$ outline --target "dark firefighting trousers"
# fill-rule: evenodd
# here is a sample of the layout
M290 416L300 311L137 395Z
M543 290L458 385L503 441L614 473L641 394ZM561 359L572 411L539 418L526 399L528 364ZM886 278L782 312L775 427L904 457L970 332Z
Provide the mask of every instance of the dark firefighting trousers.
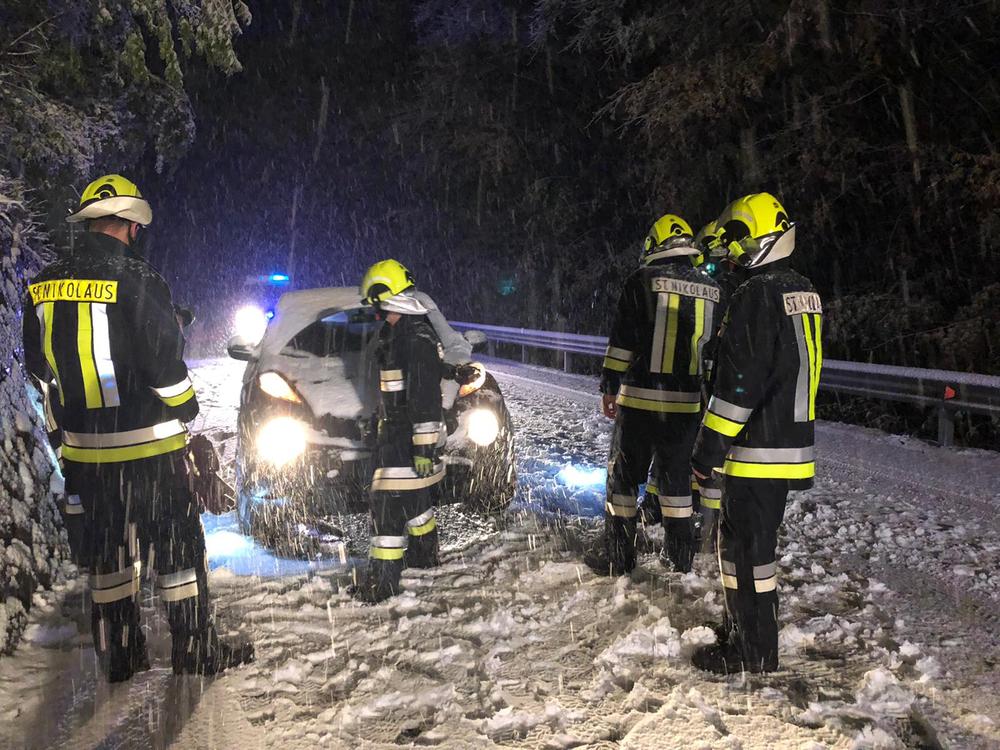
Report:
M166 607L173 644L174 670L190 669L215 633L209 615L205 539L198 508L190 491L183 453L172 454L128 462L90 465L72 464L73 486L80 496L91 568L92 620L95 649L104 670L111 680L126 679L146 663L145 643L140 624L139 594L141 575L155 572L155 590Z
M723 489L719 544L720 571L725 594L728 619L742 648L745 660L771 670L776 669L778 661L778 646L776 557L777 531L783 519L789 484L784 480L741 479L726 476Z
M400 574L405 567L432 567L438 564L438 534L434 508L437 488L445 475L444 465L436 460L430 477L419 477L413 469L411 430L409 424L396 429L390 428L390 435L378 448L370 498L371 526L368 585L374 598L381 599L398 593Z
M614 428L609 458L605 523L605 540L612 569L627 571L635 566L635 542L638 488L647 478L651 462L655 462L659 476L657 488L661 513L665 527L674 521L691 519L692 501L690 478L690 455L699 425L699 414L662 413L619 406Z

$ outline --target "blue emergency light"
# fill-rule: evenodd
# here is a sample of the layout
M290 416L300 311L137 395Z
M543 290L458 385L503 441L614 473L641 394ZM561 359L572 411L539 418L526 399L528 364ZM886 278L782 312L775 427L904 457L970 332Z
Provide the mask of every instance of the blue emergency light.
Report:
M268 281L273 284L284 284L290 282L290 277L285 274L275 273L268 276Z

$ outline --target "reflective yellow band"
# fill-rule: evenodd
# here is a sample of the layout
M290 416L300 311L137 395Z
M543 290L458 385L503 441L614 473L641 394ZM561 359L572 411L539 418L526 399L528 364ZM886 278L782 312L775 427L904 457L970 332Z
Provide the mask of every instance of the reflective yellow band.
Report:
M689 375L697 375L701 370L701 339L704 331L705 321L705 300L702 298L695 298L695 305L694 319L695 327L690 342L690 352Z
M43 353L55 379L60 398L60 403L65 404L64 396L61 381L52 346L52 332L54 321L54 304L51 302L44 302L39 309L40 315L42 321L43 337Z
M754 581L754 588L757 593L765 593L775 591L776 589L777 580L775 576L772 576L767 578Z
M369 557L373 559L386 560L400 560L405 556L406 550L405 548L392 548L374 547L374 546L370 548Z
M631 518L636 516L638 511L636 498L630 495L612 494L606 501L606 512L611 515L618 517Z
M629 350L609 345L606 349L606 356L615 359L626 362L630 362L633 357L633 352Z
M748 463L726 460L723 471L726 475L747 478L776 479L803 479L812 478L815 474L815 462L810 462L795 464L786 464L782 463L770 464Z
M158 575L156 583L158 588L170 588L192 583L197 580L197 575L194 568L190 568L175 573Z
M77 345L85 396L85 404L88 409L98 409L102 407L101 385L97 373L93 350L93 329L90 303L78 303Z
M69 515L82 515L85 511L80 503L74 503L66 502L63 507L64 514Z
M139 590L141 563L135 562L127 568L111 573L92 574L90 578L91 596L93 602L98 604L109 603L129 598L135 595Z
M685 403L654 401L654 400L620 395L617 398L617 404L622 406L649 411L664 413L686 413L697 414L700 410L702 406L698 403Z
M729 437L736 437L745 425L743 423L735 422L715 414L710 411L706 411L703 420L703 425L719 433Z
M412 434L412 445L436 445L439 439L439 433L427 433L419 434Z
M62 453L64 459L72 462L94 464L124 462L152 457L184 449L187 444L187 434L182 434L138 445L112 448L86 448L64 445Z
M664 517L679 518L687 518L693 516L693 510L692 506L682 507L684 508L672 507L666 507L661 505L661 513Z
M427 534L437 528L436 518L432 517L429 521L418 526L408 526L408 531L411 536L422 536Z
M170 386L158 387L151 387L151 389L159 398L164 399L181 395L187 392L193 386L189 377L185 377L184 379Z
M164 589L158 587L158 593L161 600L165 602L174 602L196 597L199 592L197 581L188 584Z
M116 587L104 589L96 589L91 591L91 598L94 603L101 604L110 603L130 598L137 594L140 589L138 579L136 581L122 584Z
M419 477L412 468L391 467L376 469L373 477L372 490L377 491L413 491L429 487L443 480L445 476L445 469L443 464L436 464L435 473L427 477Z
M628 371L629 363L608 357L605 357L603 364L603 368L618 372L623 372Z
M739 588L736 576L723 573L722 572L721 577L722 583L725 588L733 590L737 590Z
M179 406L191 400L195 395L194 387L191 387L179 395L170 397L160 397L164 404L173 407Z
M178 420L174 419L145 428L113 433L79 433L66 430L62 431L62 439L64 444L71 446L83 448L107 448L128 447L186 433L186 427Z
M702 507L717 510L721 509L721 502L719 498L713 498L707 497L702 494L700 498L700 503Z

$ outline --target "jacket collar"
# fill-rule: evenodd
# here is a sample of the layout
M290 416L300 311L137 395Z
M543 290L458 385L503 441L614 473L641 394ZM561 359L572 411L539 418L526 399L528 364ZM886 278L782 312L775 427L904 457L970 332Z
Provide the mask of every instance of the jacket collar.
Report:
M95 232L87 232L82 235L81 242L83 246L84 252L142 259L133 249L116 238L106 234Z

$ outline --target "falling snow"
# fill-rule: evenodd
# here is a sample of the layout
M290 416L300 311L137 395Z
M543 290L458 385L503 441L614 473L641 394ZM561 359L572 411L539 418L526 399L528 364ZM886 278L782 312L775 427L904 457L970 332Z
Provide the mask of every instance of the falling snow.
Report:
M580 561L580 551L596 530L609 423L597 414L593 380L527 367L497 363L496 372L518 428L520 484L513 510L501 523L468 516L458 508L444 509L443 566L433 571L406 571L403 593L379 606L357 606L344 591L363 559L321 564L278 558L240 533L232 517L205 517L217 614L224 626L252 634L259 661L214 680L171 676L166 628L152 602L146 607L154 667L125 686L110 688L96 676L82 579L39 597L21 650L1 663L0 745L29 746L144 744L179 747L391 747L410 744L449 747L814 748L1000 747L1000 704L991 686L1000 644L996 623L1000 591L995 487L954 488L949 473L964 468L966 476L995 477L1000 457L984 452L940 449L876 431L820 424L821 478L814 490L793 495L779 546L782 604L782 671L769 676L714 677L695 671L687 660L694 648L715 638L705 624L718 621L723 605L711 556L699 556L692 574L667 574L656 561L655 529L631 578L596 578ZM231 466L240 363L209 359L194 369L205 409L196 426L217 440ZM880 474L881 457L901 447L915 458L905 484Z

